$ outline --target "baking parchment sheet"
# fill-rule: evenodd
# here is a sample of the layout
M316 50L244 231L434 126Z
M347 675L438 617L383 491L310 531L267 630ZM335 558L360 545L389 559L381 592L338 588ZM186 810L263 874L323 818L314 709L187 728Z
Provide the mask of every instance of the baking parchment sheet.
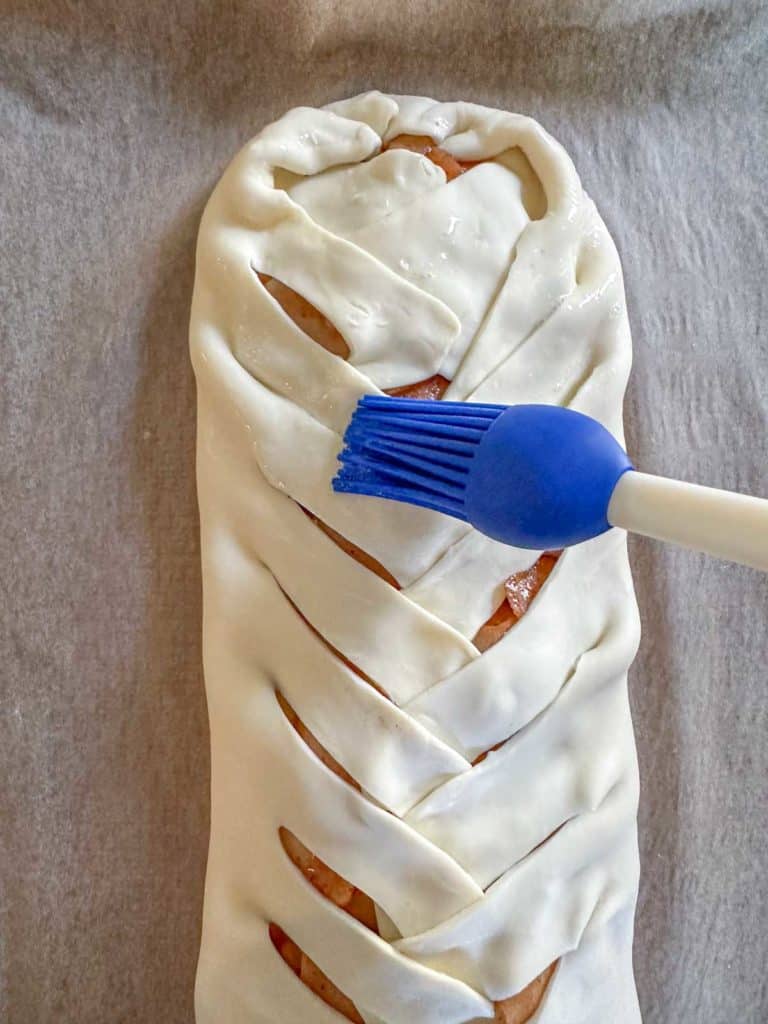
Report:
M257 2L0 0L1 405L0 681L0 1018L10 1024L190 1024L208 827L208 741L200 653L200 581L194 473L195 395L186 341L196 228L206 196L233 152L263 125L296 104L319 104L370 88L477 101L534 115L565 144L612 231L624 261L636 363L627 404L628 439L637 463L646 470L768 495L768 216L768 7L760 3L707 0L463 2ZM768 580L756 573L643 541L630 544L645 634L630 683L643 783L640 817L643 875L637 923L636 970L646 1024L763 1024L768 1018L767 704Z

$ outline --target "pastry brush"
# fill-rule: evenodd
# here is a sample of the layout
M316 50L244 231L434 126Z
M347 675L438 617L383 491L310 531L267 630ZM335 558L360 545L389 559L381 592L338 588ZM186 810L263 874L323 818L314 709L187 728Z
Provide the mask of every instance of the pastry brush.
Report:
M333 481L333 490L394 500L432 509L467 522L487 536L514 546L538 550L560 549L590 539L614 526L768 571L768 500L637 472L615 437L595 419L570 409L546 405L503 405L366 396L359 402L344 436L345 445L339 456L341 467Z

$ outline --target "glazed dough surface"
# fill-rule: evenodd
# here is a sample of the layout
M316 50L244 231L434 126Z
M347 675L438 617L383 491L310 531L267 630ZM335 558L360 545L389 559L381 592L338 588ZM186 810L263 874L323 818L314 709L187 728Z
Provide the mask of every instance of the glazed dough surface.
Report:
M196 1002L198 1024L338 1024L339 1017L299 982L268 939L268 923L276 922L355 1004L368 1024L459 1024L493 1018L493 1003L520 990L551 963L560 960L535 1024L631 1024L639 1019L631 965L632 920L637 889L637 768L625 685L639 632L623 536L615 531L566 552L527 614L482 656L470 640L501 600L503 580L538 557L488 540L461 523L422 509L334 494L329 485L345 426L359 396L442 374L452 380L446 399L563 404L595 416L621 438L621 405L630 359L630 341L619 261L611 240L564 150L529 118L468 104L370 93L323 109L294 109L250 142L228 168L208 203L200 230L190 338L199 394L198 471L204 578L204 656L212 742L212 824ZM287 827L325 863L372 898L397 930L392 942L377 936L318 894L286 857L277 835ZM272 275L305 297L339 329L351 350L347 363L308 339L275 301L257 275ZM459 160L488 160L452 181L425 157L402 149L379 153L383 142L400 134L428 135ZM321 743L363 788L359 793L327 769L302 741L279 708L278 690ZM399 581L399 591L342 552L300 506L370 553ZM349 669L319 637L368 674L387 698ZM500 747L475 767L471 761L499 743Z

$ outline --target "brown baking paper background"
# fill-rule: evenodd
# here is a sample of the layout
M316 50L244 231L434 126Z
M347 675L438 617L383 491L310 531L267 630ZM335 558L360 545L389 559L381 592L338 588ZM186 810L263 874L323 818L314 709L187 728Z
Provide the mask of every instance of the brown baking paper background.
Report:
M208 740L200 651L201 602L194 468L195 398L186 339L196 228L206 196L230 157L259 128L295 104L320 104L370 88L477 101L534 115L565 144L610 227L623 259L636 350L626 417L631 452L646 470L768 495L767 217L768 8L760 3L707 0L463 2L184 2L180 0L0 0L1 405L0 690L0 1019L11 1024L190 1024L208 825ZM634 959L646 1024L761 1024L768 1018L766 669L768 580L757 573L637 539L630 544L645 635L630 682L642 777L640 820L643 871Z

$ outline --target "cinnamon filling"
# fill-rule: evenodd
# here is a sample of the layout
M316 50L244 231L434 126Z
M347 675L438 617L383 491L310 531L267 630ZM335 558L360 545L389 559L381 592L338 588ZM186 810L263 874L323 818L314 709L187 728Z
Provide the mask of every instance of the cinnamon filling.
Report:
M537 1011L543 998L544 994L557 966L556 962L548 967L522 990L514 995L496 1003L494 1020L499 1024L527 1024Z
M354 1024L364 1024L363 1019L350 999L344 995L307 955L302 951L278 925L272 922L269 926L270 938L276 950L301 981L320 999Z
M348 555L385 581L397 590L401 589L399 583L386 568L369 554L339 533L308 510L304 509L309 518L339 547Z
M393 397L400 397L429 400L440 400L451 382L441 375L437 374L424 380L411 385L389 389L386 393Z
M337 906L379 935L374 902L311 852L288 830L281 828L278 833L285 852L311 885ZM530 568L509 577L505 582L505 599L474 637L474 643L482 653L502 638L523 615L552 571L560 552L546 552ZM269 932L273 944L284 961L312 992L353 1024L365 1024L355 1005L275 923L270 923ZM349 346L331 321L299 294L277 279L259 273L259 278L284 311L303 332L330 352L346 360L350 353ZM499 1024L525 1024L536 1012L556 966L552 964L520 992L495 1004L495 1021ZM400 135L384 145L383 150L401 148L422 154L443 170L449 182L474 166L474 162L461 162L443 150L428 136ZM317 740L278 691L277 699L288 720L306 744L331 771L358 791L362 788ZM400 589L398 582L381 563L305 509L314 524L346 553L394 587ZM435 400L442 398L450 382L440 374L407 386L390 389L387 393L393 396ZM321 636L302 615L305 622L344 663L383 694L381 689ZM474 763L480 763L491 751L485 751Z
M280 305L283 310L298 327L314 341L333 354L345 360L349 358L350 348L338 330L329 319L313 306L301 295L277 279L259 272L258 277L267 290Z
M328 769L357 791L361 792L361 787L357 782L333 757L299 718L292 707L280 692L276 690L276 696L278 703L286 718L303 741Z
M365 893L334 871L306 847L288 829L280 828L279 835L282 846L289 858L315 889L341 909L349 914L370 930L378 933L375 906L372 899Z
M505 597L501 604L473 638L474 645L482 652L488 649L500 640L525 613L550 574L562 551L544 552L530 568L511 575L505 582Z
M421 154L445 172L447 181L451 181L474 166L476 162L461 162L441 148L428 136L421 136L404 134L396 137L383 145L382 150L399 149L404 149Z

